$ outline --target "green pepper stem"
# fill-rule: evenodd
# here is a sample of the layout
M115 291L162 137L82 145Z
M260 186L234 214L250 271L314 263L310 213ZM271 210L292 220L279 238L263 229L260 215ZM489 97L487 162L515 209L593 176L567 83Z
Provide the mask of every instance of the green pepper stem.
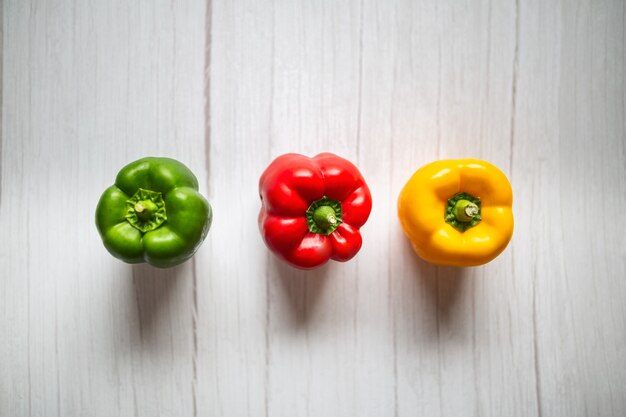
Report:
M470 222L479 212L479 207L474 203L468 200L462 199L457 201L454 207L454 215L457 221L464 222Z
M143 220L150 219L154 213L159 209L156 204L150 200L142 200L135 203L134 208L135 212L139 218Z
M126 213L125 217L129 224L141 232L144 233L151 231L159 227L163 222L167 220L165 203L161 193L140 188L131 198L126 201Z

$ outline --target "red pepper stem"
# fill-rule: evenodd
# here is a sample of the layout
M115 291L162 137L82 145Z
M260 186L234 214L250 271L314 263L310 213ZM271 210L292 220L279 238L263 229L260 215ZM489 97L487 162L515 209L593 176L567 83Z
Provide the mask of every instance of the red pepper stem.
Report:
M324 197L311 203L306 212L306 220L310 232L325 235L329 235L335 231L342 222L342 212L341 203L325 196Z
M140 219L144 220L149 219L158 209L157 205L153 202L149 200L142 200L135 203L134 208L135 212Z
M337 220L335 211L329 206L321 206L316 208L313 214L313 219L319 228L323 230L329 229L337 224Z

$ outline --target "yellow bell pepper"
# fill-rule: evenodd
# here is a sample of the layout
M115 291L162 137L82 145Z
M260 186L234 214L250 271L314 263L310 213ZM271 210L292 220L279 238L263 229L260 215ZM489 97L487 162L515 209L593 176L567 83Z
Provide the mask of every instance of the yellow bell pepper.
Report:
M438 265L461 266L474 266L484 264L492 260L502 252L510 241L513 232L512 191L509 181L501 171L490 163L476 159L435 161L417 170L401 191L398 202L398 215L404 231L411 242L416 253L425 260Z

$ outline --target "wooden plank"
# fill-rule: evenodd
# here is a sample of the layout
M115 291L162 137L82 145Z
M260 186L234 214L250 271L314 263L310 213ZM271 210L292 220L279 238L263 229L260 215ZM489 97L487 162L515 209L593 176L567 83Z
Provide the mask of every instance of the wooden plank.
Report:
M529 2L521 6L521 26L524 40L521 45L513 177L520 185L518 196L518 229L525 233L515 246L515 275L532 282L532 295L535 366L540 415L620 415L626 406L624 359L624 305L616 294L624 294L624 242L622 234L625 224L619 213L626 197L624 191L624 10L622 2L579 2L574 8L564 2L558 9L539 2Z
M168 272L124 265L110 257L103 248L93 223L94 210L101 191L114 181L114 175L124 164L144 155L168 155L185 161L197 172L203 172L203 135L202 95L204 31L203 2L125 2L13 1L3 4L4 13L2 199L0 227L3 231L2 258L3 337L0 415L32 415L192 415L191 263Z

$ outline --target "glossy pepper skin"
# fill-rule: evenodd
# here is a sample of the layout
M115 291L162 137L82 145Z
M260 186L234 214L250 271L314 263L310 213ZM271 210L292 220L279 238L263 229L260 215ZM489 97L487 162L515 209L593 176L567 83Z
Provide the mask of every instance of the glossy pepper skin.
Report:
M146 262L156 267L167 268L180 264L190 258L201 244L208 232L212 219L212 211L208 202L198 191L198 182L193 173L181 162L169 158L147 157L128 164L118 174L114 184L105 190L98 203L96 210L96 225L106 248L113 256L128 263L137 263Z
M311 158L298 154L290 153L278 157L264 171L259 182L259 191L262 204L258 220L261 234L268 248L279 257L294 266L303 269L311 269L322 265L330 259L344 262L354 257L361 248L362 238L359 229L368 219L372 205L372 201L370 191L361 174L352 163L331 153L323 153Z
M476 159L435 161L417 170L401 191L398 202L398 215L405 233L410 240L416 253L425 260L434 264L463 267L480 265L491 261L503 251L511 239L514 225L512 209L512 190L509 181L501 171L490 163Z

